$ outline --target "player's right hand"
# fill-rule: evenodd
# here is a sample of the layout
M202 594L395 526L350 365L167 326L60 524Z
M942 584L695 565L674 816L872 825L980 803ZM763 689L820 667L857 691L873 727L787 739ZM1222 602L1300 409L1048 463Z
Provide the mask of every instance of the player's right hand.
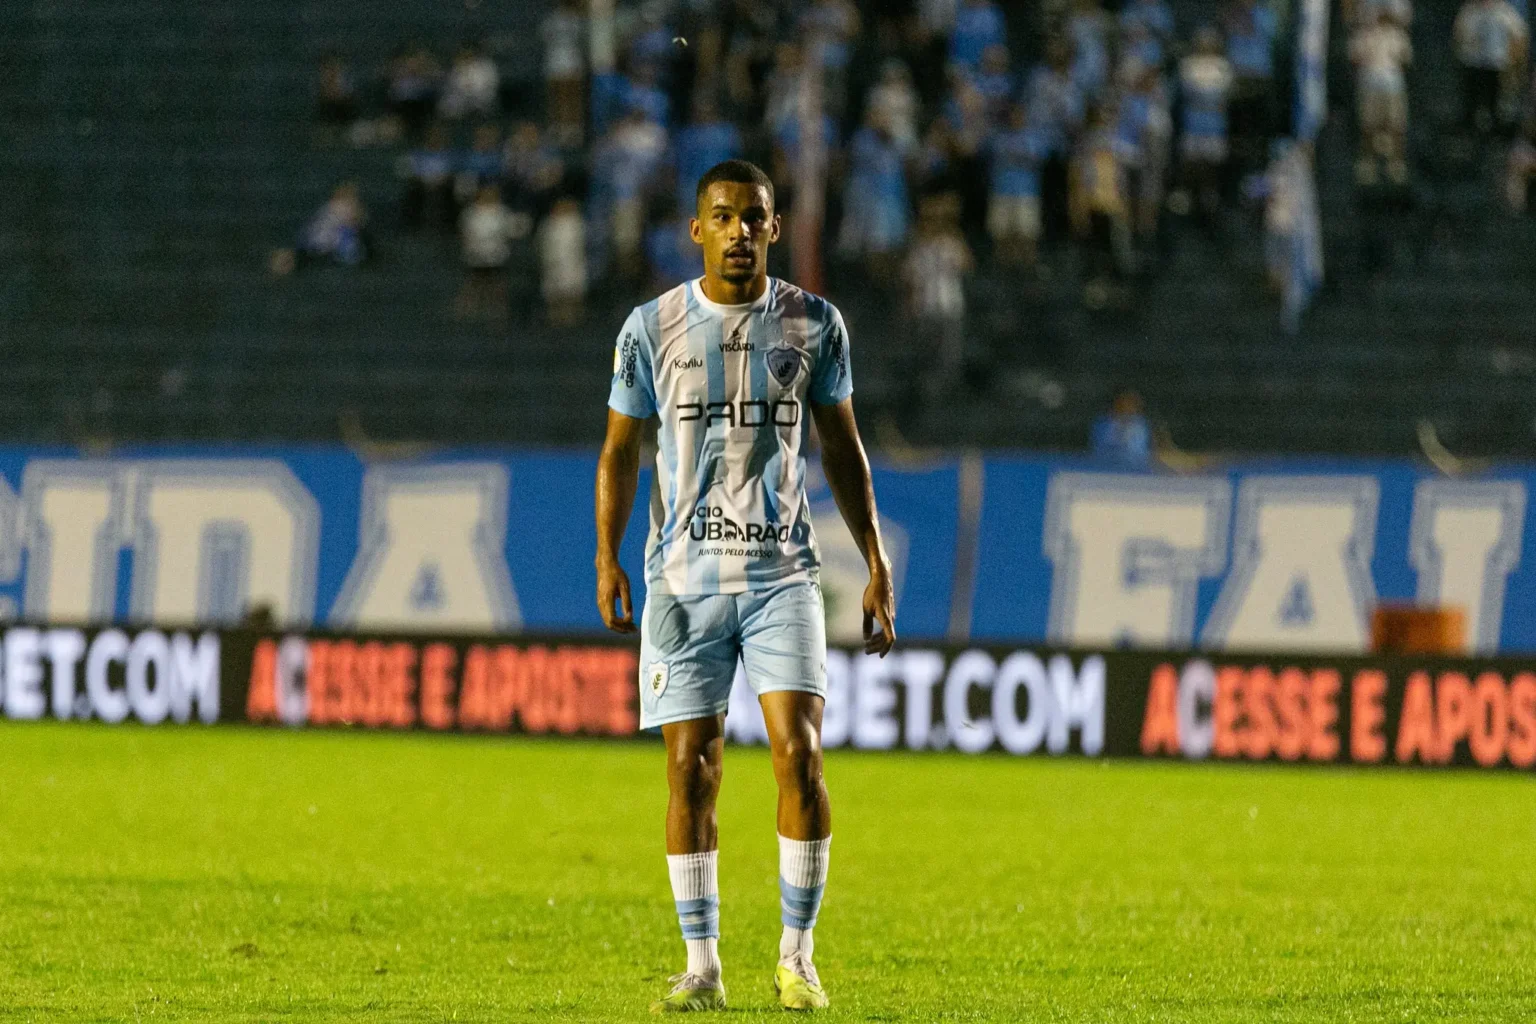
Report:
M605 627L616 633L629 634L637 632L633 617L630 585L627 573L614 561L597 564L597 602Z

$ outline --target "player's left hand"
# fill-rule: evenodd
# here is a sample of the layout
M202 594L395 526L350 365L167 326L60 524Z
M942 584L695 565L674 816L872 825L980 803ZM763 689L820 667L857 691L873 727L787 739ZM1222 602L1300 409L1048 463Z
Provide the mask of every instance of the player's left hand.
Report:
M876 654L883 658L891 649L896 640L894 625L894 596L889 567L883 558L871 567L870 579L863 596L863 632L865 653ZM874 630L877 621L880 628L878 633Z

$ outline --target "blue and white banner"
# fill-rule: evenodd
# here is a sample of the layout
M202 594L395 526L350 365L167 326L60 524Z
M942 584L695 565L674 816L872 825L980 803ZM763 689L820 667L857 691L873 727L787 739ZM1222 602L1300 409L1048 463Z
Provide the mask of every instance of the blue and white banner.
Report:
M1444 479L1407 462L1257 462L1201 476L1108 473L1086 459L999 457L976 461L964 487L961 459L876 468L876 487L897 576L899 630L908 639L1119 647L1355 652L1367 648L1371 610L1379 599L1461 607L1475 652L1536 652L1536 564L1527 498L1536 470L1514 467L1476 479ZM83 458L69 450L0 449L0 619L58 622L228 623L263 605L279 625L382 631L582 633L595 630L592 489L595 453L500 450L457 452L412 462L366 464L342 449L129 449L111 458ZM839 639L857 635L864 568L823 484L812 489L831 631ZM622 554L638 586L646 527L644 498L638 502Z

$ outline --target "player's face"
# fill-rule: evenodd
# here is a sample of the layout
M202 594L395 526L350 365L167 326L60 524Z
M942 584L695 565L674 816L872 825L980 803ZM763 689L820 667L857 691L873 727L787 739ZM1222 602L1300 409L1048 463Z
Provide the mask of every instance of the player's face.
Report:
M708 188L690 225L691 239L702 247L706 270L712 275L732 283L744 283L766 274L768 247L779 239L780 219L774 214L767 190L760 186L745 183L717 182Z

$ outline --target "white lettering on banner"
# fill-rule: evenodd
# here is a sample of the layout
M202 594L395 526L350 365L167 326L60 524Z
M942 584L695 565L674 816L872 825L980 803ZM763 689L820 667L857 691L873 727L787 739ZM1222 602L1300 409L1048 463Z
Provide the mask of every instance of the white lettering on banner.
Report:
M206 632L198 637L195 646L189 634L178 632L170 637L170 659L169 700L171 717L180 724L190 720L192 705L196 704L199 719L207 725L218 721L220 707L220 639L216 633Z
M1415 490L1409 558L1419 575L1417 597L1420 605L1460 607L1466 615L1467 636L1472 653L1494 653L1499 647L1507 577L1519 564L1527 499L1525 485L1518 481L1465 482L1446 480L1420 481Z
M1047 636L1052 643L1085 646L1112 644L1157 647L1187 647L1193 639L1198 582L1222 570L1232 493L1225 479L1172 480L1161 477L1059 472L1050 481L1044 531L1044 554L1054 565Z
M861 749L890 749L900 744L911 750L952 746L965 753L979 753L998 745L1013 754L1030 754L1043 747L1055 755L1067 751L1075 730L1083 753L1094 756L1103 750L1106 670L1102 656L1088 656L1076 670L1068 655L1054 655L1047 661L1028 651L1013 653L1000 665L982 649L962 651L947 666L942 652L919 649L894 652L886 658L832 649L827 658L828 691L823 717L822 746L830 749L848 744ZM739 665L731 693L725 733L728 740L741 743L767 742L760 706ZM973 717L970 710L974 691L990 692L980 704L990 710ZM896 720L898 682L904 698L904 723ZM942 722L933 720L935 699L942 713ZM1022 717L1018 697L1022 689L1025 695Z
M996 662L984 651L966 651L959 655L951 666L946 679L943 698L944 719L948 740L962 752L975 753L990 749L995 737L993 724L985 719L973 721L969 713L969 698L972 687L990 687L997 672Z
M30 619L72 622L102 621L114 618L118 551L122 544L122 504L117 470L112 462L89 460L33 460L24 469L22 490L24 510L23 542L28 554L23 604L24 614Z
M320 512L313 497L284 464L274 460L169 460L132 464L127 471L138 473L133 535L135 560L131 605L135 619L180 622L236 622L252 604L269 603L278 623L300 625L312 621L314 610Z
M108 675L108 665L113 662L123 663L129 648L128 636L120 630L108 629L98 634L91 643L86 658L85 682L90 705L96 717L110 724L121 722L128 716L130 710L128 697L125 691L111 688Z
M861 653L853 658L854 693L852 728L852 740L856 747L867 749L888 749L895 746L900 734L894 715L896 698L892 678L897 666L893 660Z
M938 651L912 650L900 654L899 673L906 688L904 741L907 748L920 751L929 745L933 718L932 690L944 677L944 658Z
M301 726L308 723L308 694L306 682L309 663L309 643L303 636L290 636L283 639L278 649L275 671L275 698L279 720L290 726Z
M74 715L76 695L75 686L75 676L80 661L85 652L85 637L79 629L52 629L45 636L45 646L51 665L50 675L53 713L57 719L66 720Z
M825 747L838 747L847 743L851 735L852 725L852 691L850 658L844 651L830 648L826 653L826 669L827 691L823 715L822 742Z
M107 723L119 723L132 715L145 724L154 725L170 717L181 724L189 721L195 708L199 720L209 724L218 720L220 697L220 641L217 634L208 631L195 639L182 631L171 634L155 629L144 629L131 639L123 630L109 629L99 633L87 644L85 631L63 627L46 631L20 625L4 631L2 664L5 678L16 682L5 688L4 715L14 719L39 719L48 707L42 692L44 657L48 658L52 713L59 719L95 717ZM122 665L123 687L113 687L110 673L112 664ZM85 693L77 692L76 678L83 662Z
M1215 649L1236 650L1361 652L1367 648L1369 610L1375 602L1371 571L1379 487L1375 478L1354 476L1322 477L1250 477L1241 485L1234 535L1232 569L1204 629L1202 644Z
M370 469L365 478L358 554L329 616L330 624L372 628L425 628L433 626L504 631L521 627L520 611L504 555L508 486L507 469L493 462Z
M31 720L42 718L47 706L42 692L41 635L39 630L27 627L19 627L5 631L4 674L6 682L5 707L7 716L14 719Z
M1209 662L1198 659L1187 663L1181 672L1177 697L1177 718L1180 744L1183 754L1189 759L1202 759L1210 753L1214 740L1214 723L1211 712L1216 690L1215 671Z

